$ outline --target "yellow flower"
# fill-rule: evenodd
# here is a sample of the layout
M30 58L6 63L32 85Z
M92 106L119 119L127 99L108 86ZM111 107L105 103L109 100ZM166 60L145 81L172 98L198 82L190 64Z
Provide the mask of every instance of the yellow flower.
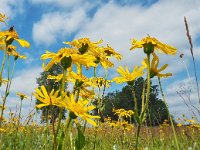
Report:
M22 93L17 92L19 93L15 94L20 97L21 100L26 99L28 99L27 95L26 95Z
M140 67L140 68L137 66L136 65L131 73L130 73L127 66L126 65L125 70L121 65L118 69L117 67L117 71L121 76L122 77L117 77L113 78L113 82L114 81L119 84L120 83L132 81L141 76L145 73L143 73L144 66Z
M167 78L166 77L172 76L172 73L167 73L163 74L159 73L164 70L168 67L168 64L166 64L159 69L158 68L159 60L158 56L154 53L153 54L153 58L151 64L150 73L150 77L153 78L155 76L157 76L161 78L163 77ZM147 66L147 57L144 61L146 64Z
M108 47L103 47L103 50L106 55L107 58L111 58L109 57L113 55L115 57L117 58L115 59L121 60L122 56L122 55L117 52L111 47L108 45L106 46Z
M148 46L149 43L154 47L152 53L154 50L154 49L160 51L158 52L163 52L163 53L171 55L175 55L177 50L177 49L169 45L162 43L155 38L153 37L148 36L144 38L140 41L138 41L135 39L132 40L132 47L129 49L132 50L136 48L140 48Z
M100 47L99 44L100 44L104 41L101 40L97 42L91 42L89 38L80 38L82 39L75 40L71 42L65 42L65 44L67 44L71 45L71 46L79 51L79 53L84 54L86 53L96 57L95 63L98 64L100 63L104 68L113 67L114 65L113 63L108 60L108 57L112 56L111 55L115 56L118 60L121 59L121 55L118 53L114 51L114 49L107 45L107 47Z
M44 68L45 71L47 71L55 64L59 63L63 58L68 57L66 58L71 58L71 60L72 62L69 63L73 63L77 65L80 64L81 64L87 67L96 66L95 62L94 64L95 58L96 57L86 54L80 55L77 50L69 48L62 48L57 52L59 53L55 53L47 51L46 50L46 54L43 54L41 57L42 61L43 60L51 58L51 60Z
M59 74L56 76L48 75L47 79L55 80L55 82L60 82L62 80L63 76L63 74ZM66 78L67 80L67 77Z
M22 59L26 59L26 56L22 55L19 54L16 50L16 46L10 45L8 45L7 50L7 54L10 55L14 56L16 60L17 59L19 58Z
M0 128L0 134L2 132L6 132L6 130L2 128Z
M120 117L126 117L126 118L130 117L135 113L131 110L126 111L125 109L116 109L118 110L113 109L113 112L116 112L114 113Z
M1 39L0 41L1 45L4 38L5 38L4 42L6 42L4 43L8 45L12 44L12 43L14 40L18 42L22 47L26 47L29 48L30 46L29 42L23 39L21 39L18 37L18 33L14 30L14 27L12 27L8 30L3 32L0 31L0 39Z
M88 100L79 99L79 100L80 101L76 102L73 94L69 94L71 95L68 98L66 95L65 99L66 98L64 103L63 104L64 107L72 112L73 112L76 117L80 117L85 120L89 123L93 125L94 126L96 126L96 123L91 119L100 118L99 116L93 116L89 114L89 111L93 110L96 107L92 105L88 106L89 102Z
M93 53L93 54L100 53L98 52L99 48L99 44L100 44L104 41L102 40L101 40L97 42L91 42L89 38L81 38L77 40L76 39L71 42L64 42L64 44L68 44L72 46L74 48L78 49L81 54L83 54L89 51Z
M39 99L39 101L43 103L38 105L35 107L39 108L50 105L53 105L60 106L61 98L61 96L58 96L59 92L59 91L54 92L54 88L53 90L51 90L50 94L48 94L46 89L43 85L39 88L41 88L41 90L38 88L36 88L36 93L35 91L34 95L38 101Z
M7 18L5 15L5 14L0 13L0 22L5 22L5 18L6 20Z
M104 87L109 88L112 81L113 80L106 80L102 77L94 77L96 78L92 78L90 79L92 83L92 86L96 87L100 87L99 88L106 86Z
M1 83L5 84L9 81L5 79L3 79L0 75L0 86L3 84Z
M6 106L0 105L0 109L2 110L6 110L8 108L4 107Z
M179 123L176 125L179 127L183 126L183 124Z

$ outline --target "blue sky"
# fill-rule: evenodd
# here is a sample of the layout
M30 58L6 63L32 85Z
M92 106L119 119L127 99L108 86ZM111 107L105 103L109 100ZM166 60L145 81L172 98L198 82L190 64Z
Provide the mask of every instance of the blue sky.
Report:
M167 101L169 105L171 113L178 117L183 113L192 116L185 105L183 100L177 93L181 88L192 89L191 100L195 106L199 107L196 88L194 82L194 76L188 42L185 33L185 29L183 17L186 16L189 24L190 32L192 36L194 47L194 52L198 69L200 57L200 0L173 0L175 1L167 0L95 0L31 0L1 0L0 11L8 16L7 26L2 24L0 26L1 31L7 29L13 25L18 32L20 37L29 41L31 45L30 49L20 49L19 51L27 56L27 60L22 60L18 61L11 89L11 96L8 98L7 107L13 110L19 103L13 95L17 92L24 92L30 96L36 86L36 79L42 71L40 56L47 50L56 52L60 48L66 46L61 42L70 41L75 38L86 37L90 37L92 41L104 40L104 45L108 44L125 57L119 62L113 59L115 66L110 72L110 78L117 76L116 69L119 65L128 65L131 70L135 65L139 65L143 57L141 50L129 51L131 44L131 39L134 38L140 39L144 37L148 34L160 40L177 48L178 52L176 56L167 56L163 54L159 54L161 61L161 65L166 63L170 64L166 72L172 72L173 76L167 79L162 80L164 87ZM24 116L33 108L34 100L31 105L26 101L23 106ZM179 57L180 53L184 53L184 61L189 70L191 79L189 81L184 64ZM111 92L123 86L112 86ZM100 69L98 72L102 74ZM183 95L185 99L187 95ZM199 70L197 75L200 75ZM3 91L2 86L0 91ZM158 82L154 80L155 84Z

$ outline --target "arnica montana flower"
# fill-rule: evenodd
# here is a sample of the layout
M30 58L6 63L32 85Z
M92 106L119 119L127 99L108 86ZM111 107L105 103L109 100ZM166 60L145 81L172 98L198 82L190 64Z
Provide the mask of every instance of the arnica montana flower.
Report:
M155 38L153 37L148 36L144 38L140 41L138 41L135 39L132 40L132 47L129 49L132 50L138 48L144 48L144 52L149 54L155 51L154 50L154 49L160 51L158 52L163 52L163 53L171 55L175 55L177 50L177 49L169 45L162 43Z
M17 47L12 45L8 45L7 50L7 54L15 57L15 59L19 59L18 58L22 59L26 59L26 56L24 55L20 55L16 50Z
M28 99L28 96L22 93L17 92L19 93L15 94L20 97L21 100L26 99Z
M151 63L150 74L150 78L153 78L155 76L162 78L162 77L166 78L167 77L172 76L172 73L164 73L166 74L159 73L161 72L167 68L168 66L168 64L166 64L159 69L158 68L159 63L159 59L157 55L153 53L153 58ZM145 63L147 66L147 59L146 57L144 61Z
M92 77L94 78L90 78L91 82L93 83L92 86L95 87L101 88L104 87L109 88L111 84L112 80L107 80L102 77Z
M20 46L29 48L30 46L29 42L25 41L27 40L21 39L19 37L17 31L14 30L14 27L12 27L8 30L6 31L0 31L0 42L1 46L3 44L7 45L11 45L13 41L17 41L20 45Z
M49 95L45 87L43 86L39 87L41 88L41 90L38 88L36 88L36 92L34 94L35 98L41 102L43 103L41 104L39 104L35 107L39 108L43 108L42 107L51 105L60 106L61 98L61 96L58 96L59 92L59 91L54 92L54 88L53 91L52 89Z
M96 64L100 64L105 68L112 67L115 65L110 61L107 59L111 56L112 56L116 57L119 61L120 60L122 56L114 50L114 49L107 45L107 47L100 47L99 44L100 44L104 41L101 40L97 42L91 42L89 38L80 38L82 39L74 40L71 42L65 42L65 44L69 44L70 45L74 48L78 50L81 54L83 54L87 53L95 57L96 58L95 62Z
M73 116L73 119L77 118L75 117L80 117L85 120L89 123L93 125L94 126L96 126L96 124L94 120L91 120L96 118L97 119L101 117L97 116L93 116L88 113L96 107L92 105L88 106L89 102L88 100L80 99L79 99L77 103L76 101L73 94L69 94L71 95L68 98L66 95L65 99L66 98L64 103L63 104L64 107L72 112L75 116Z
M0 22L5 22L5 18L6 20L7 18L5 15L5 14L0 13Z
M95 66L97 65L93 62L97 59L94 56L86 54L80 55L77 50L70 48L61 48L57 53L53 53L53 52L46 51L46 54L43 54L41 57L42 61L43 60L51 58L51 60L45 67L44 65L44 70L47 71L55 64L60 63L63 58L71 58L71 61L69 65L71 66L71 62L72 63L76 65L82 64L83 65L87 67Z
M136 78L140 77L144 74L143 69L144 71L144 66L141 67L135 66L132 72L129 72L128 68L126 65L125 70L121 65L118 69L117 67L117 71L121 76L122 77L117 77L113 78L113 82L114 81L119 84L125 82L129 82L129 81L131 82L135 80Z

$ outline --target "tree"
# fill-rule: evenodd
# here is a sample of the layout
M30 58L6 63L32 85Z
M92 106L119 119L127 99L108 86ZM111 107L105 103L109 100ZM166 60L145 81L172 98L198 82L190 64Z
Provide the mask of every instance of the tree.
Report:
M116 120L118 119L116 115L111 111L114 109L118 109L123 108L126 110L133 110L134 112L134 106L135 106L134 102L133 97L131 86L127 85L121 89L123 90L121 91L117 91L110 93L107 94L104 99L105 108L102 114L102 117L108 117L108 116L112 118L112 120ZM146 123L149 125L150 124L156 126L154 125L158 125L164 122L165 119L168 119L168 113L167 108L165 104L162 100L158 98L158 86L156 85L152 85L151 83L151 90L149 104L149 108L146 115L147 115ZM136 95L138 108L139 113L140 113L142 105L142 96L143 86L145 82L144 78L140 77L142 78L138 78L134 83L135 97ZM134 123L134 118L132 118L132 119Z
M48 94L53 88L55 91L60 89L60 84L62 83L58 82L53 81L55 80L47 79L49 75L54 76L56 76L62 73L62 68L61 66L57 64L58 65L54 65L47 71L45 71L41 73L39 78L37 78L37 83L39 87L42 85L44 85L46 87ZM51 123L54 122L59 115L59 107L55 106L46 106L41 108L41 122L47 122L47 120L50 120ZM63 120L65 117L65 112L66 112L63 108ZM37 100L36 99L36 104L40 104L41 102Z

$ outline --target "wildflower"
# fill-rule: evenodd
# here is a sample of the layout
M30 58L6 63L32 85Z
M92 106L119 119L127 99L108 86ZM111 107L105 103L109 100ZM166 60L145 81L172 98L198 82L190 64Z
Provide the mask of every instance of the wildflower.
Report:
M8 108L4 107L6 106L0 105L0 109L2 110L6 110Z
M154 53L153 54L153 58L151 63L150 74L150 78L154 78L152 77L157 76L161 78L163 77L167 78L166 77L172 76L172 73L167 73L163 74L159 73L164 70L168 67L168 64L166 64L159 69L158 68L159 60L158 56ZM147 59L146 57L144 61L146 64L147 66Z
M43 60L51 58L51 60L44 68L45 71L47 71L55 64L59 63L64 58L70 58L71 62L70 60L69 65L68 67L71 67L71 63L74 63L76 65L81 64L87 67L96 66L95 62L94 64L95 59L96 58L92 56L87 54L82 55L78 54L78 52L74 49L66 48L62 48L57 52L59 53L55 53L47 51L46 50L46 54L43 54L41 57L42 61Z
M121 60L122 56L122 55L117 52L111 47L108 45L106 46L108 47L103 47L103 50L106 55L107 58L111 58L109 57L112 56L116 57L116 59Z
M96 126L96 123L91 119L97 118L101 118L98 116L93 116L89 114L89 111L93 110L96 107L92 105L88 106L87 106L89 102L88 100L78 99L80 100L76 102L76 101L73 94L70 94L69 98L68 96L64 97L66 98L64 103L63 104L64 107L73 113L72 118L74 119L78 117L80 117L85 120L89 123L93 125L94 126Z
M180 122L179 124L178 122L177 127L179 127L183 126Z
M195 123L195 120L191 119L187 121L190 123Z
M122 77L117 77L113 78L113 82L114 81L119 84L125 82L129 82L133 81L137 78L143 75L143 71L144 67L143 66L139 68L138 66L135 66L132 72L130 73L127 66L126 65L125 70L121 65L118 69L117 67L117 71L121 76Z
M19 54L16 50L16 46L10 45L8 45L7 50L7 54L10 55L14 56L16 61L18 58L22 59L26 59L26 56L22 55Z
M41 90L38 88L36 88L36 93L35 91L34 95L38 101L39 99L39 101L43 103L38 105L35 107L39 108L50 105L53 105L60 106L59 104L61 103L59 103L61 100L61 96L58 96L59 92L59 91L54 92L54 88L50 93L51 94L48 94L46 89L43 85L39 88L41 88Z
M132 40L132 47L129 49L132 50L136 48L142 48L142 47L144 48L144 52L148 54L153 53L154 51L154 49L160 51L158 52L163 52L163 53L171 55L175 55L177 50L177 49L169 45L162 43L155 38L154 37L150 37L148 34L148 36L144 38L140 41L138 41L135 39Z
M17 30L16 32L14 29L14 27L12 27L8 30L3 32L1 30L0 33L0 38L1 40L5 38L5 45L11 45L14 40L18 42L22 47L26 47L29 48L30 46L29 42L23 39L20 39L18 36Z
M99 44L100 44L104 41L101 40L97 42L91 42L89 38L80 38L82 39L74 40L71 42L65 42L65 44L68 44L72 46L73 48L78 49L79 53L84 54L86 53L95 57L97 59L94 61L97 65L98 64L100 63L104 68L113 67L114 65L113 63L108 60L108 58L112 55L118 59L119 60L120 60L122 56L114 50L114 49L107 45L107 47L100 47Z
M76 39L71 42L64 42L64 44L68 44L72 46L74 48L78 49L78 51L82 54L83 54L89 51L93 53L94 54L100 53L99 52L99 44L100 44L104 41L102 40L101 40L97 42L91 42L89 38L81 38L77 40L78 39Z
M0 86L3 84L1 83L5 84L9 81L5 79L3 79L0 75Z
M97 87L101 88L102 86L106 86L104 87L109 88L110 84L111 84L112 80L106 80L102 77L94 77L96 78L91 78L91 82L94 83L91 85Z
M128 117L132 117L130 116L134 114L135 113L131 110L126 111L125 109L119 109L115 110L114 108L113 112L115 112L115 114L121 117L125 117L124 116L127 118Z
M28 99L27 95L26 95L22 93L17 92L19 93L15 94L20 97L21 100L26 99Z
M2 128L0 128L0 134L2 132L6 132L6 130Z
M5 22L5 18L6 20L7 18L5 15L5 14L0 13L0 22Z
M109 126L113 128L118 126L119 125L114 122L109 122Z

